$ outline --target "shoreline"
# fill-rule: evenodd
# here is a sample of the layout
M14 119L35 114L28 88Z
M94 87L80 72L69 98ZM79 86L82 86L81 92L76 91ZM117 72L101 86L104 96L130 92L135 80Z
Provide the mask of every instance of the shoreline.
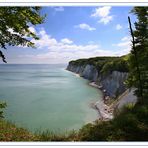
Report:
M92 104L92 108L96 110L99 114L100 116L99 120L103 121L107 121L113 119L113 109L109 108L111 107L109 106L105 103L105 101L103 96L101 101L98 101ZM94 82L90 82L89 85L98 89L99 89L102 93L104 97L104 94L102 90L101 91L101 86L99 86Z
M100 101L92 102L90 105L91 108L95 110L96 110L100 117L97 119L95 120L107 121L113 119L113 109L105 103L105 99L104 90L100 89L103 87L96 84L96 83L92 81L92 82L89 81L88 85L95 88L100 90L102 94L102 100ZM73 72L68 70L68 71L73 73L76 77L82 77L78 74Z
M117 96L116 100L110 100L113 99L109 96L108 96L106 91L103 87L102 85L98 84L97 85L95 81L90 81L92 80L87 79L88 81L88 85L95 88L100 90L101 91L103 95L102 94L102 99L97 101L92 102L90 103L90 107L95 110L96 110L99 116L94 122L98 120L99 121L108 121L113 119L114 117L114 110L115 112L118 108L119 110L127 104L130 103L135 104L137 101L137 99L135 95L134 94L134 88L132 89L127 89L122 93ZM82 77L77 73L73 72L67 69L69 71L73 73L74 73L75 76L80 77ZM85 79L84 77L81 78Z

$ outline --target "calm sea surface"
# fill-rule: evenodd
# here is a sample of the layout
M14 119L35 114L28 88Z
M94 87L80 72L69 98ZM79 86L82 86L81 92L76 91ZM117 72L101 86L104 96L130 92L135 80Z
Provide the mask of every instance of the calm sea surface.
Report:
M27 128L32 131L43 130L48 129L51 131L62 131L74 129L79 129L83 125L87 123L95 120L98 116L97 112L91 108L90 108L89 104L96 101L101 100L101 92L98 90L88 85L88 81L82 78L78 77L72 73L65 70L66 66L62 65L11 65L5 64L0 66L0 100L6 101L7 105L5 112L6 119L12 122L17 124L19 126Z

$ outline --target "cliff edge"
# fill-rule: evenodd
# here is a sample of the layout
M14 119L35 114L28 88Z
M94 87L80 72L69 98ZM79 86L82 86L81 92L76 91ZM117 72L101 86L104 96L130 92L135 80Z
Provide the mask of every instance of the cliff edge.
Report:
M134 90L133 88L130 90L126 88L125 82L128 77L128 69L127 56L117 57L99 57L87 59L81 59L74 61L70 61L67 67L67 71L68 70L75 73L80 75L82 77L91 81L90 85L94 87L96 87L102 90L104 95L103 101L94 103L94 108L99 112L100 116L100 120L105 120L103 121L111 120L113 117L113 112L117 109L121 110L123 106L129 103L133 103L134 105L137 101L137 97L134 94ZM109 106L105 103L112 98L116 99L109 105Z
M96 57L98 58L82 59L78 60L69 62L67 69L68 70L75 73L79 74L80 76L93 82L101 89L102 89L106 97L107 96L108 96L112 98L116 98L126 90L125 81L127 79L128 75L128 66L125 59L122 57L113 57L115 58L109 57Z

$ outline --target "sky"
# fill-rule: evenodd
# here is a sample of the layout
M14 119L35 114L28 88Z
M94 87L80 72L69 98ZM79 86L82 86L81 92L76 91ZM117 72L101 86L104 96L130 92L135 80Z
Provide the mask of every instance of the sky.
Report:
M76 59L93 57L100 56L119 56L124 55L130 52L130 42L131 38L130 36L127 17L130 16L133 23L136 19L134 15L130 13L132 7L123 6L121 7L117 6L111 7L112 6L88 7L73 7L67 6L69 7L43 7L40 14L47 14L46 18L44 23L36 26L30 26L30 30L36 33L40 38L40 40L36 40L32 39L31 41L35 43L36 49L25 47L7 47L7 50L3 50L6 57L8 63L25 64L54 64L67 63L72 60L76 60Z

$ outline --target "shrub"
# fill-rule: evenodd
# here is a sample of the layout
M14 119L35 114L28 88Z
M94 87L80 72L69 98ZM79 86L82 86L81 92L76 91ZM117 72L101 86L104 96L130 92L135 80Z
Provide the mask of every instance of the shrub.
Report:
M0 118L4 118L3 113L4 113L3 110L7 105L5 102L0 102Z

